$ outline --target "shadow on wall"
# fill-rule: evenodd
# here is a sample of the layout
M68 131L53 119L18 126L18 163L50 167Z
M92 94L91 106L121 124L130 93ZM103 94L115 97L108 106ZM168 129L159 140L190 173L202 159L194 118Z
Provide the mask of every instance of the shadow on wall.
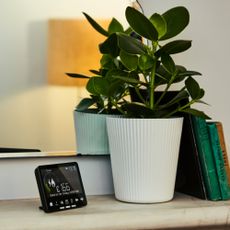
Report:
M28 24L26 33L18 37L17 43L8 43L4 50L7 54L2 62L3 67L2 72L7 74L5 74L5 78L1 77L0 91L0 95L1 101L8 98L18 94L22 94L23 92L43 86L47 85L47 37L48 37L47 33L48 21L38 21L32 22ZM4 43L1 45L6 46ZM9 61L7 58L10 56Z
M48 84L47 83L47 50L48 44L47 46L48 40L48 21L34 21L29 23L28 30L28 43L27 41L28 46L27 51L28 49L28 57L27 61L28 71L26 81L27 79L26 85L28 85L28 87L40 86Z

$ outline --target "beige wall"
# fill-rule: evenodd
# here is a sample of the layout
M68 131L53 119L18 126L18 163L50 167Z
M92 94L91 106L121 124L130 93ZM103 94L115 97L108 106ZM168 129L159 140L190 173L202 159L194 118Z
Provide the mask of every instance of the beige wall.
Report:
M0 28L1 32L0 41L0 66L1 70L0 85L0 146L6 146L39 148L46 151L59 150L75 150L75 145L72 112L76 104L85 93L84 89L56 87L48 86L46 82L47 58L47 22L49 18L75 18L82 17L82 10L95 17L109 18L115 16L124 22L124 10L130 0L81 0L48 0L33 1L27 0L10 0L0 2ZM205 101L211 104L210 108L201 106L215 119L223 122L228 142L230 133L230 107L228 101L230 97L229 87L230 83L229 73L230 33L229 25L230 17L230 0L204 0L198 1L184 0L148 0L145 10L149 14L151 7L158 12L163 12L170 7L178 5L185 5L191 13L191 22L189 28L182 34L180 38L193 40L193 46L190 51L177 57L178 62L203 73L200 82L206 90Z
M82 1L78 0L48 0L33 1L27 0L7 0L0 3L0 28L1 32L0 41L0 65L1 69L0 86L0 146L6 146L32 148L39 148L44 151L69 150L75 150L75 142L72 113L77 103L86 93L83 88L71 88L48 86L46 82L47 75L47 31L48 19L53 18L82 18L82 11L86 12L96 18L109 18L113 15L124 22L124 9L128 4L129 0L86 0Z

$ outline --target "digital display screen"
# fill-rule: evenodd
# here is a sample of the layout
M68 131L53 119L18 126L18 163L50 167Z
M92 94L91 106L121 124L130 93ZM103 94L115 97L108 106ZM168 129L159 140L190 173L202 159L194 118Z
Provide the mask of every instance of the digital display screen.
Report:
M70 162L72 163L67 163L48 165L38 166L35 170L35 174L37 181L38 186L42 204L42 208L45 212L49 212L74 208L78 208L87 205L87 202L80 173L77 162Z
M52 198L67 195L72 195L82 193L81 184L79 180L79 176L77 176L78 172L77 167L73 165L65 166L60 166L56 168L52 168L44 169L41 170L41 174L42 176L46 194L48 198Z

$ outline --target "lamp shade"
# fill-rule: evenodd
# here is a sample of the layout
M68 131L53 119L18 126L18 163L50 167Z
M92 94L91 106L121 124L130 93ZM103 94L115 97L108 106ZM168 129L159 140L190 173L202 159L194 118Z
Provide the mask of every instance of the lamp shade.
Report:
M78 73L87 75L91 74L88 69L98 69L99 67L101 55L98 48L98 44L105 40L104 36L95 31L86 19L53 19L49 20L48 43L48 83L53 85L76 86L81 86L86 84L86 79L74 79L69 77L64 73ZM103 28L107 28L109 24L109 20L96 20Z

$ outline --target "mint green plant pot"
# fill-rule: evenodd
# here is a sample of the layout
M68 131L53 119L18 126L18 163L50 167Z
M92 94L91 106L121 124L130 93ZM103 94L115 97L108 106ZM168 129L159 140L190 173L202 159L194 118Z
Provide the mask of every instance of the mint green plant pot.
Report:
M74 111L74 120L76 137L77 153L79 153L85 155L104 155L109 154L108 140L107 136L106 123L106 117L109 116L113 116L115 115L102 114L98 114L91 111L90 112L86 112Z

